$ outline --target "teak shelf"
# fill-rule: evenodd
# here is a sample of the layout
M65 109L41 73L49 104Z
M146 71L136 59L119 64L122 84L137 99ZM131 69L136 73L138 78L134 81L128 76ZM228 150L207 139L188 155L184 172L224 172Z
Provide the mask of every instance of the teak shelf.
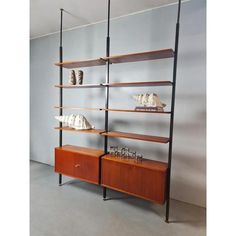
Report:
M107 136L116 138L120 138L133 139L145 141L163 143L167 143L169 142L169 138L156 136L152 136L148 135L131 133L114 131L106 132L105 130L99 129L80 130L77 130L73 128L67 127L55 127L55 129L60 130L67 131L84 133L93 134L100 134L104 136Z
M70 61L54 63L56 64L54 65L61 66L68 69L80 67L88 67L106 65L106 62L112 63L119 63L136 62L150 60L154 60L168 58L174 57L174 51L171 49L164 49L162 50L148 51L139 53L135 53L119 55L111 56L107 57L103 57L96 59L85 60L77 61Z
M102 133L106 131L101 129L96 129L82 130L78 130L68 127L55 127L55 129L63 131L79 132L81 133L92 134L100 134Z
M143 113L158 114L171 114L171 112L165 111L164 112L156 111L139 110L123 109L100 109L102 110L112 112L123 112L138 113Z
M143 81L145 82L121 82L113 83L103 84L104 86L115 87L137 87L154 86L171 86L172 84L172 82L170 81L145 81L147 82Z
M140 134L130 133L114 131L110 131L110 132L101 133L101 135L117 138L135 139L138 140L153 142L163 143L167 143L169 142L169 138L161 137L157 136L153 136Z
M53 108L62 109L70 109L74 110L72 109L79 110L91 110L98 111L102 111L102 108L86 108L78 107L66 106L60 107L56 106Z
M69 69L75 68L82 67L90 67L97 66L106 65L106 63L103 59L99 58L97 59L93 59L77 61L71 61L61 62L55 63L55 65L59 66L63 66L61 67Z
M122 112L139 113L143 113L160 114L170 114L172 113L168 111L160 112L162 111L157 111L139 110L123 109L113 109L97 108L84 108L80 107L66 106L61 107L57 106L56 106L53 108L61 109L84 110L88 110L101 111L118 112Z
M102 58L106 61L108 61L113 64L114 63L119 63L136 62L150 60L154 60L168 58L174 57L174 51L171 49L165 49L161 50L149 51L138 53L132 53L130 54L116 55Z
M55 85L55 87L60 88L66 88L70 89L75 88L100 88L105 87L101 84L87 84L83 85Z
M68 127L64 127L63 123L59 122L59 127L54 128L59 131L59 147L55 147L55 170L59 175L59 185L62 186L62 175L65 175L102 186L103 192L103 199L106 200L107 192L107 188L113 189L122 192L135 196L160 204L166 204L165 222L169 222L170 197L171 168L172 159L173 135L175 102L177 71L178 50L179 38L181 0L178 0L177 18L175 32L175 42L174 49L169 48L165 49L140 52L118 55L110 55L110 16L111 0L107 0L108 2L107 32L106 41L106 55L92 59L69 61L63 61L63 14L65 11L61 8L60 27L59 62L54 64L59 67L59 84L54 86L59 89L59 105L54 108L59 109L59 116L63 115L63 109L73 109L104 112L105 117L104 122L104 129L76 130ZM128 109L109 108L109 104L111 88L122 87L149 87L152 86L170 86L171 92L171 110L163 112ZM109 130L109 112L116 112L162 114L170 115L169 129L167 137L154 136L134 133L113 131ZM173 75L172 80L115 82L110 81L110 71L113 64L124 63L159 60L173 58ZM139 162L133 159L124 159L110 155L108 149L108 138L117 138L132 139L138 141L154 142L162 144L168 144L168 153L166 163L147 159L146 158ZM98 108L67 106L63 106L63 89L83 89L103 88L105 90L104 103L104 107ZM94 84L72 85L67 85L63 83L63 69L90 67L96 66L106 66L105 82ZM63 131L67 131L88 134L96 134L104 139L104 146L103 150L67 145L63 145Z
M120 82L112 83L94 84L74 85L55 85L55 87L60 88L70 88L68 89L75 88L94 88L111 87L138 87L155 86L172 86L172 82L170 81L144 81L140 82Z

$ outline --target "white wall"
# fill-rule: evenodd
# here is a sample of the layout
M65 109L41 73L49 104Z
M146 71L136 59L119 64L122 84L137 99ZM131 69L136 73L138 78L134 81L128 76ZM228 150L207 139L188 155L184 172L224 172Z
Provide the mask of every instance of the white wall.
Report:
M177 199L202 206L206 205L206 86L206 0L193 0L182 4L180 39L179 46L179 62L177 80L176 113L175 118L173 153L172 184L171 197ZM54 34L49 36L31 40L30 74L31 78L30 89L30 111L31 115L30 134L31 159L52 165L54 164L53 148L58 145L58 133L52 128L58 125L53 116L59 113L53 107L59 104L59 91L53 86L59 82L59 69L53 65L58 59L59 34ZM118 54L160 49L174 47L175 24L177 9L177 5L173 5L118 19L111 21L111 54ZM105 55L105 46L106 26L105 22L65 32L63 36L64 60L70 60L101 57ZM164 60L114 65L111 66L110 82L115 82L119 81L172 80L172 71L173 59L164 59ZM168 136L168 129L169 121L168 116L152 114L109 113L110 123L110 129L147 134ZM130 95L143 92L157 92L170 109L170 88L161 87L149 88L111 88L110 108L133 108L136 104ZM105 96L104 89L81 89L79 90L64 90L64 105L87 107L104 107ZM148 158L165 161L167 160L168 145L122 139L110 139L109 144L125 145L138 151ZM72 144L99 148L103 148L103 138L99 136L64 132L63 137L64 144ZM100 83L105 82L105 67L95 67L91 68L84 68L85 83ZM82 113L97 128L104 128L104 112L91 111ZM64 69L64 82L67 83L69 71ZM66 110L64 114L77 113L74 111Z

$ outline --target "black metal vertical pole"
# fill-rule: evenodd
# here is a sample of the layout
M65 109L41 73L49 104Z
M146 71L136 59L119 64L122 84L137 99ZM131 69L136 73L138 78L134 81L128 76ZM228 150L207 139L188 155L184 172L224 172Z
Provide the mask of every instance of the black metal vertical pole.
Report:
M175 99L176 86L177 66L178 53L179 35L179 24L180 14L181 4L181 0L179 0L178 5L178 9L176 26L175 41L174 63L173 70L173 84L172 89L171 108L170 127L169 135L170 139L169 143L168 162L167 184L166 189L166 218L165 220L168 224L169 220L169 216L170 198L170 190L171 170L172 153L173 135L174 119Z
M59 55L59 59L61 64L63 61L63 55L62 38L62 34L63 16L63 9L60 9L60 38ZM61 116L63 115L63 111L62 107L63 105L63 89L64 88L60 87L60 91L59 100L60 106L59 115ZM63 69L62 65L60 65L59 78L60 76L59 81L60 85L63 85ZM61 148L62 144L62 130L59 130L59 145ZM62 176L63 175L59 174L59 185L63 184L62 183ZM60 121L60 128L62 127L62 123Z
M110 0L108 0L108 12L107 25L107 29L106 46L106 57L109 57L110 55ZM108 109L109 107L109 86L106 86L105 108ZM110 63L108 59L106 66L107 64L106 73L106 83L109 84L109 80L110 64ZM109 137L105 136L104 141L104 151L106 155L108 152L108 138ZM105 131L108 132L108 112L106 109L105 114ZM103 187L103 198L105 201L106 197L106 187Z

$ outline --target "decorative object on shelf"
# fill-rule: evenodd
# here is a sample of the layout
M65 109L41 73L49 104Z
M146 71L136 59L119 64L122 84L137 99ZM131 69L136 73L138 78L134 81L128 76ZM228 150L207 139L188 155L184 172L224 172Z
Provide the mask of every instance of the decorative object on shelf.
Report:
M110 146L110 154L113 156L117 156L118 148L118 146Z
M71 127L74 125L76 116L72 114L73 115L68 116L68 118L65 118L65 121L68 120L68 126ZM66 124L66 123L67 122L63 123Z
M96 128L90 124L84 116L79 114L77 115L72 114L68 116L55 116L55 118L59 121L63 123L63 125L68 127L73 128L76 130L86 130Z
M129 151L131 150L127 147L124 147L120 148L117 146L110 146L110 150L109 152L111 156L113 156L124 159L134 159L138 161L142 161L143 155L139 154L138 155L136 151Z
M158 95L154 93L144 93L146 94L141 94L133 95L133 97L136 101L140 102L138 103L144 106L142 107L139 106L135 108L135 110L143 110L154 111L158 111L163 112L166 105L167 104L162 103Z
M76 85L76 77L75 70L71 70L70 72L69 81L68 81L70 85Z
M138 153L136 157L137 161L142 161L143 157L143 155L139 154Z
M84 74L82 70L78 70L77 75L77 83L80 85L84 84L83 83L83 74Z

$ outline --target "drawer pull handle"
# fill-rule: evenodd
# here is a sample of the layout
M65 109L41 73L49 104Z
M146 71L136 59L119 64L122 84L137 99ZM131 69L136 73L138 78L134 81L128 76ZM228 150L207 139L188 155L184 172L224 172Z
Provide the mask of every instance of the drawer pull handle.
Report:
M81 164L76 164L75 166L76 168L81 166L79 165Z

